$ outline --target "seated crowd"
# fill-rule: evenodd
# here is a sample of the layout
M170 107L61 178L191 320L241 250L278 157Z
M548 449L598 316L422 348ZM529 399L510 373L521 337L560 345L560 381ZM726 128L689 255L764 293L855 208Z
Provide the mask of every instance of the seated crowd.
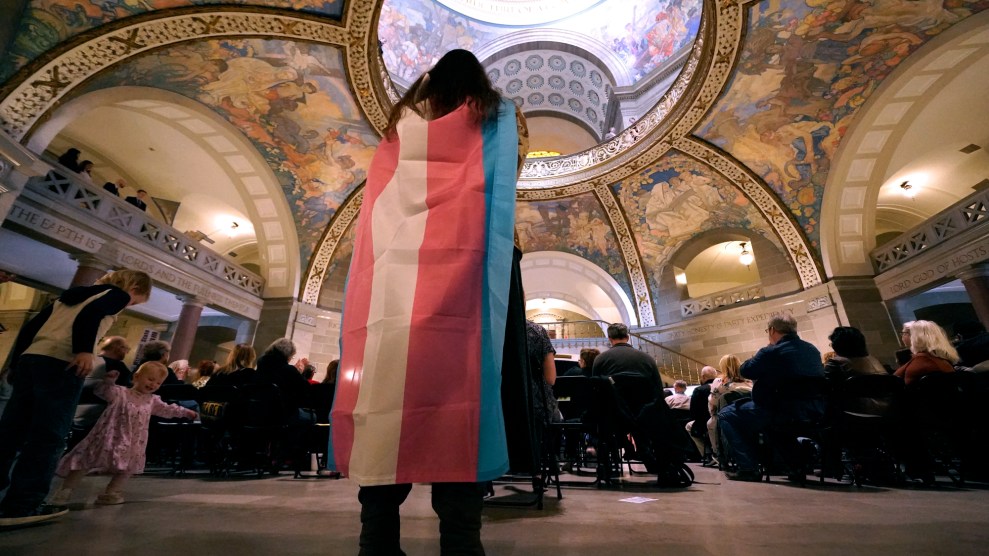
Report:
M791 316L772 317L765 330L768 344L743 363L733 355L722 356L717 369L706 365L700 372L700 383L689 396L684 381L675 381L673 392L658 393L653 399L665 399L668 419L678 421L692 443L681 444L685 453L699 459L706 466L720 466L731 480L756 481L774 471L800 481L820 464L819 476L894 483L909 480L931 484L937 470L958 480L960 468L972 477L986 472L973 466L975 445L961 431L974 406L970 403L986 391L985 380L977 378L989 362L989 336L981 326L969 324L956 326L955 346L937 323L920 320L905 324L901 338L910 351L897 368L886 367L868 352L866 337L855 327L839 326L829 336L831 351L823 357L817 347L799 337L796 322ZM659 377L653 360L630 345L627 329L623 325L612 325L607 332L613 349L592 356L589 374L582 351L580 369L565 376L607 377L626 374ZM643 439L651 433L642 426L643 415L634 412L626 430L625 460L641 459ZM946 392L942 401L953 404L941 412L955 417L930 416L934 392ZM594 454L595 435L588 434L589 454ZM563 418L570 422L580 419L564 410Z

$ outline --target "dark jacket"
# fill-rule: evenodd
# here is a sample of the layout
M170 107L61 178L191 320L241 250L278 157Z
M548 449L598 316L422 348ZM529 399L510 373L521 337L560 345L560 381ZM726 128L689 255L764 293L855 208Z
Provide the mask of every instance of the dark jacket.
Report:
M229 373L214 373L204 388L217 387L242 386L246 384L251 384L257 382L257 372L251 368L241 368Z
M814 377L824 377L823 367L819 350L811 344L801 339L795 334L789 334L782 337L776 344L764 347L741 365L740 370L743 377L754 381L752 394L753 402L759 407L772 410L777 408L787 400L776 399L776 388L790 378L799 376Z
M649 355L636 349L628 343L619 343L595 358L592 370L592 376L635 375L646 377L653 388L653 399L662 398L662 385L658 368L654 359Z
M693 389L691 397L689 409L691 420L693 421L692 434L699 435L707 433L707 422L711 417L708 404L711 391L711 385L715 379L711 379Z
M294 365L290 365L288 361L280 352L272 351L261 356L257 361L258 382L275 384L279 389L283 407L288 412L293 412L307 405L309 398L308 393L311 386Z

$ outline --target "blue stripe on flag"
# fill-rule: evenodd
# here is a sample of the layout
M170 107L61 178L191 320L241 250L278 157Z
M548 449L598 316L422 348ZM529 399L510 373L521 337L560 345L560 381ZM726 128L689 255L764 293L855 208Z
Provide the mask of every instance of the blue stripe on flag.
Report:
M518 139L514 103L502 98L496 122L489 120L482 126L484 168L487 200L486 213L487 247L482 292L482 323L479 445L477 477L478 482L492 480L504 474L508 468L506 440L500 394L503 351L507 313L511 266L513 258Z

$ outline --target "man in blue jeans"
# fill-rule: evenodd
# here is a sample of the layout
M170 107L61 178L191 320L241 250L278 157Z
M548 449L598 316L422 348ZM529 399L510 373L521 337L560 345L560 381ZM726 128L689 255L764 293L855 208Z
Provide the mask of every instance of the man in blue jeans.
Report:
M147 300L151 289L150 276L140 271L120 270L108 274L97 281L96 285L70 288L26 324L19 335L12 350L12 394L0 420L0 490L7 489L0 504L0 527L22 525L48 520L66 513L67 508L44 503L73 418L85 378L93 369L96 343L108 330L115 320L115 315L127 307Z
M769 345L761 349L739 368L743 376L754 381L751 400L739 405L729 405L720 412L718 422L727 446L722 447L734 456L739 470L727 473L730 480L755 481L761 480L758 469L757 448L758 435L770 425L774 417L784 410L788 416L804 419L815 419L824 414L824 400L795 403L783 403L789 401L776 399L776 387L794 377L824 377L820 353L816 347L798 337L796 321L791 315L782 315L771 319L766 330L769 338Z

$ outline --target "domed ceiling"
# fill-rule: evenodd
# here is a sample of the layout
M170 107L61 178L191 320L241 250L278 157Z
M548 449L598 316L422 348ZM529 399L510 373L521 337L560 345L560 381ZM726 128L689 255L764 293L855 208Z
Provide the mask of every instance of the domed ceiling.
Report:
M252 143L280 181L295 222L307 275L300 287L303 302L324 305L348 265L348 231L360 207L362 181L393 96L450 47L470 48L484 62L493 81L532 116L562 118L586 131L596 145L580 152L527 163L518 188L518 232L524 251L557 251L579 256L610 274L633 302L641 325L655 325L654 301L668 285L658 279L677 249L694 236L722 228L747 230L777 247L805 288L823 282L818 243L825 181L845 134L881 82L927 41L988 7L989 0L847 2L843 0L725 0L545 1L391 0L224 2L105 0L97 7L72 0L33 0L20 16L12 49L4 57L0 129L24 144L51 113L90 91L126 85L165 89L197 101L223 117Z
M518 104L526 114L566 119L583 128L595 144L639 117L651 106L643 106L630 97L657 96L670 84L659 77L690 47L700 26L701 0L675 0L668 2L641 0L562 0L550 1L506 0L487 2L412 0L386 0L382 6L378 30L384 64L394 84L402 90L452 48L466 48L478 55L495 87ZM550 137L535 134L529 139L532 149L568 153Z

